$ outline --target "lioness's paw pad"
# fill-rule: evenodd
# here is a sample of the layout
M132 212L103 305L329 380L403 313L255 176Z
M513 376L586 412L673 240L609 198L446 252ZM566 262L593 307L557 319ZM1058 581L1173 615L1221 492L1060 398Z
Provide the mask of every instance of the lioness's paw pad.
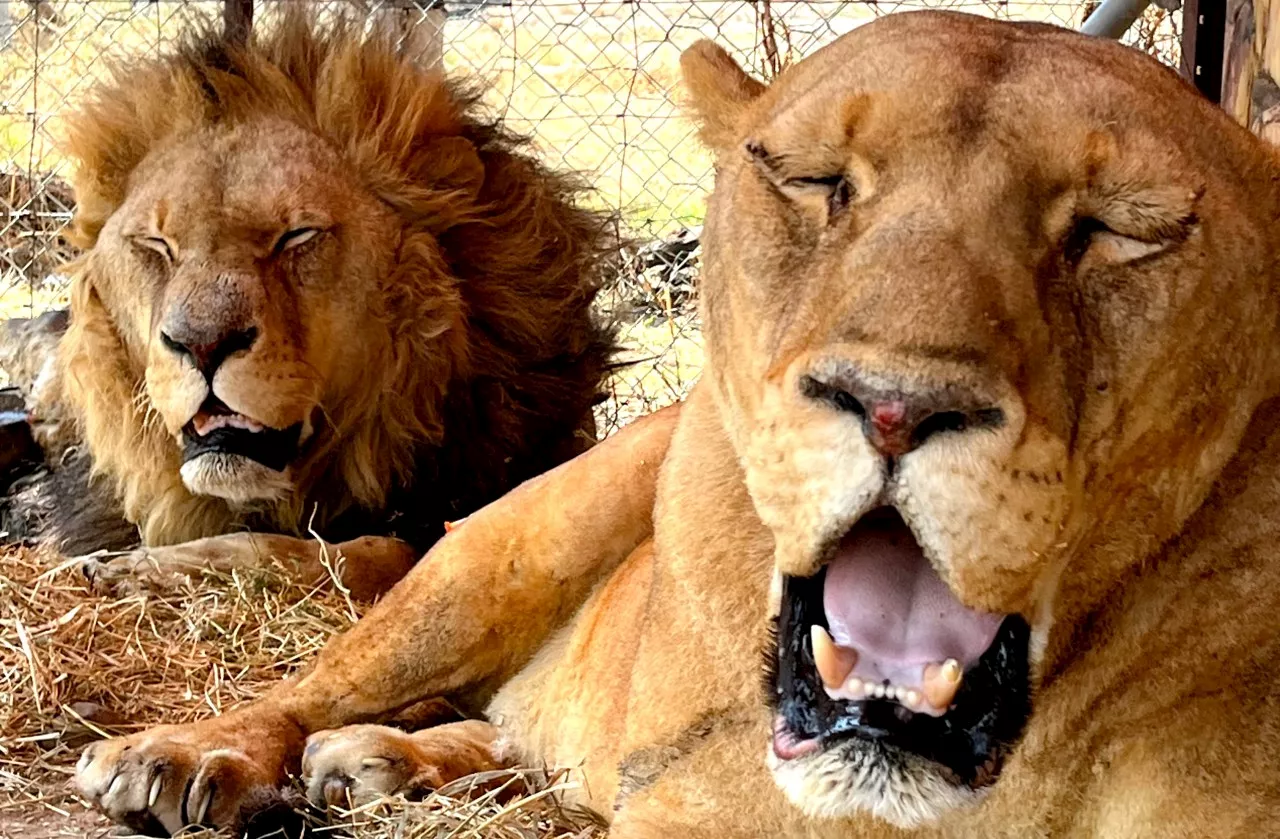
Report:
M411 736L396 729L374 725L358 725L335 730L318 732L309 738L302 761L302 776L309 801L316 806L353 807L386 795L414 796L440 784L440 779L415 745Z
M309 801L319 807L329 806L346 807L357 806L387 795L418 797L458 779L482 772L503 768L506 764L497 745L497 729L484 721L470 720L442 725L407 734L397 729L375 725L359 725L319 732L311 736L305 749L302 768Z

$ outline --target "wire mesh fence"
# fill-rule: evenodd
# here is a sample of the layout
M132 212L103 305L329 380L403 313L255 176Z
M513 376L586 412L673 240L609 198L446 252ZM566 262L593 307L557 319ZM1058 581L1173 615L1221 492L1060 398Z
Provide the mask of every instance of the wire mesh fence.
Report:
M710 184L711 161L693 139L693 127L680 113L677 57L697 38L714 37L763 79L855 27L885 14L912 8L947 8L1013 20L1035 20L1077 28L1096 4L1095 0L811 0L444 0L316 0L332 10L352 6L371 16L393 16L427 61L440 61L448 71L479 77L489 83L487 105L513 129L531 136L539 153L556 166L587 172L595 188L588 201L619 211L631 242L600 305L619 322L632 363L615 376L612 399L600 408L603 428L612 430L632 416L679 398L699 373L698 326L692 302L703 197ZM58 151L61 119L112 58L156 52L195 22L223 16L223 3L199 0L0 0L0 317L27 317L64 304L67 281L58 268L73 253L59 234L70 219L74 201L66 182L67 164ZM1150 7L1124 40L1175 67L1179 61L1181 16L1173 0ZM280 3L312 0L261 0L253 5L255 25L268 26Z

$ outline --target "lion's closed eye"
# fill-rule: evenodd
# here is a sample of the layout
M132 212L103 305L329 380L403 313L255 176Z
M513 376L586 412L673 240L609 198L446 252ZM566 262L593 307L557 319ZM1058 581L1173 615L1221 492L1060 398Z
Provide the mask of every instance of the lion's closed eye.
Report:
M277 240L273 250L277 254L299 247L313 240L324 231L320 227L308 226L301 226L284 231Z
M1109 264L1116 264L1130 262L1164 251L1174 243L1169 240L1145 241L1115 233L1109 230L1099 230L1092 235L1087 254L1092 259Z

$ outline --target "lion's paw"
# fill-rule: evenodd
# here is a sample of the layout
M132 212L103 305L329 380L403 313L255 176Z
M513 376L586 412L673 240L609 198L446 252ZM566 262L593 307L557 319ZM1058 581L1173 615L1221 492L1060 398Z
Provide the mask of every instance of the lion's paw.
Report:
M146 836L171 836L190 826L238 828L253 811L276 798L275 791L284 779L284 764L291 753L295 755L301 738L289 724L261 726L245 726L242 720L221 726L224 718L191 725L161 727L129 737L100 741L87 747L76 768L74 784L80 794L110 819Z
M505 765L496 745L496 729L486 722L469 721L449 724L409 734L393 728L375 725L357 725L313 734L305 749L302 768L308 799L316 806L354 807L385 796L419 797L452 781L475 773L500 768Z
M169 593L180 589L187 575L166 569L163 555L152 550L139 548L131 551L115 552L100 551L79 557L75 561L94 592L102 596L125 597L149 593Z

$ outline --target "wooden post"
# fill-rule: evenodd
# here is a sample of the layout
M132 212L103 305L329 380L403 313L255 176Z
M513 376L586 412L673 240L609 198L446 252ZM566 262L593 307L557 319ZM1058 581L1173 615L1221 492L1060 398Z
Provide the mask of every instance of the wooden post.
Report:
M1223 105L1237 120L1270 141L1280 143L1280 86L1276 83L1280 74L1280 3L1275 0L1229 0L1227 7L1223 80Z
M253 0L224 0L224 33L229 41L242 44L246 41L252 29L253 15Z

